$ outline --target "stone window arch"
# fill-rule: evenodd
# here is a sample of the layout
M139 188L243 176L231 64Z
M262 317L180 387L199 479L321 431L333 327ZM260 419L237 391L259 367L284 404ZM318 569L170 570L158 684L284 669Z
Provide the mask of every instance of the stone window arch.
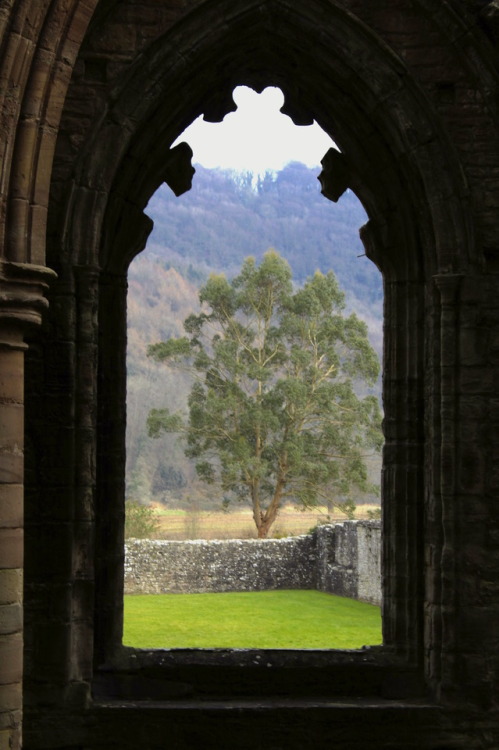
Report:
M446 458L434 442L439 428L445 434L434 372L441 366L437 341L445 340L445 325L452 325L453 276L466 261L470 234L462 193L462 175L432 107L400 58L393 55L376 34L343 9L322 0L284 9L279 1L205 3L144 48L127 66L124 53L105 56L92 32L82 48L63 113L51 189L47 262L60 275L52 293L52 311L46 334L47 347L36 362L50 378L51 350L65 358L70 375L61 409L61 433L73 472L60 478L66 495L71 491L76 519L73 556L68 565L74 585L95 593L95 603L72 628L70 639L87 658L77 667L83 676L100 674L104 691L109 670L130 670L130 653L121 648L124 487L126 273L129 262L144 246L152 224L143 210L159 183L166 181L177 194L189 188L192 172L188 146L168 147L199 113L216 122L234 107L231 92L237 84L249 85L258 91L273 84L285 94L285 111L299 125L316 120L341 148L327 157L321 179L324 194L335 201L348 186L358 195L370 219L361 232L366 252L383 274L385 290L385 344L384 367L385 443L383 477L384 527L384 647L367 653L274 657L273 687L280 689L294 670L295 690L302 658L316 668L316 675L342 674L346 666L360 676L351 689L378 690L397 673L412 674L414 686L426 671L437 682L439 655L424 653L424 589L445 586L438 568L431 568L425 581L424 555L441 541L424 537L428 498L440 495L439 462ZM251 667L252 654L230 656L186 655L182 667L195 675L214 658L220 668ZM180 669L172 655L141 655L146 669ZM31 428L47 423L45 403L34 407ZM426 628L438 627L438 605L428 613ZM255 692L261 688L262 677L252 672ZM318 21L326 11L330 22L323 28Z

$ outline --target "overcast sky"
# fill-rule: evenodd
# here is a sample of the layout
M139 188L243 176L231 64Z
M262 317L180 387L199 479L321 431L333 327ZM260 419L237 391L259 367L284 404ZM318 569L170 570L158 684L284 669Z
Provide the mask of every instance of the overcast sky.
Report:
M232 95L238 107L237 111L226 115L222 123L206 123L201 116L188 127L176 142L187 141L194 152L193 161L209 168L219 167L241 171L250 171L261 174L267 170L277 171L290 161L299 161L311 166L319 165L322 157L333 144L331 140L317 124L310 126L295 126L289 117L278 112L284 101L283 93L277 88L267 88L260 95L247 87L237 87Z

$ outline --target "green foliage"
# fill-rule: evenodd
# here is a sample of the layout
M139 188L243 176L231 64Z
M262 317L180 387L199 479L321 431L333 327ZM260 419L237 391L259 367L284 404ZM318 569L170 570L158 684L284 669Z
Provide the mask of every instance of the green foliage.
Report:
M254 592L205 594L137 595L125 596L124 643L137 648L287 648L291 649L324 648L356 649L366 645L380 644L382 640L380 607L316 591L296 590Z
M153 508L139 503L127 500L125 504L125 539L133 538L140 539L150 539L159 529L159 523Z
M171 464L164 462L159 462L154 473L151 484L151 491L155 496L173 490L177 490L186 486L187 483L186 478L182 470Z
M184 337L185 338L171 339L167 341L150 345L147 352L148 356L152 356L157 361L161 362L167 359L181 359L190 353L190 341Z
M380 520L382 516L382 511L381 507L371 510L367 510L367 515L370 521L371 520Z
M168 409L152 409L149 413L147 421L148 432L150 437L158 437L161 432L177 432L181 430L183 422L181 416L177 414L171 414Z
M362 206L350 190L335 204L323 199L317 179L317 170L296 163L287 165L280 173L263 176L256 185L252 176L197 167L192 190L177 199L166 185L159 189L148 204L147 211L155 223L145 252L139 254L129 268L127 368L127 464L126 471L127 497L143 502L153 498L173 506L184 502L196 491L194 462L185 456L175 433L164 433L160 440L147 439L146 418L151 407L187 412L187 397L192 385L189 372L147 359L147 342L175 340L186 335L181 323L192 313L199 314L198 291L211 271L225 271L229 277L238 272L244 257L254 252L258 263L265 249L276 244L292 265L294 281L301 283L318 268L325 272L332 267L347 295L347 308L356 310L369 324L371 341L377 350L381 351L381 275L365 256L357 230L366 220ZM185 486L171 484L163 489L155 479L158 464L165 462L180 469L186 481ZM204 498L205 507L216 507L216 493ZM375 478L377 469L374 458L371 474Z
M343 502L337 502L336 506L341 512L345 514L348 520L354 520L356 512L356 505L353 500L350 498Z
M168 187L159 190L147 207L155 225L150 241L154 252L188 277L188 262L203 270L224 270L229 276L237 272L242 258L254 253L259 261L267 247L275 246L283 249L293 269L294 277L302 282L318 268L325 272L333 266L343 287L370 306L379 305L382 298L381 277L375 266L366 258L357 230L366 220L366 215L355 194L348 190L335 205L323 198L317 178L318 170L295 162L287 165L279 173L262 176L255 185L251 176L237 175L227 170L207 169L198 164L192 190L177 198Z
M163 432L182 432L187 440L186 455L197 461L196 467L199 477L208 484L218 480L226 498L249 499L259 536L267 536L282 503L290 500L310 508L333 496L342 499L347 515L352 513L352 501L348 499L352 490L369 491L364 452L381 448L380 409L375 396L357 397L354 385L374 383L379 374L379 361L368 341L366 325L354 314L344 315L344 296L333 273L315 273L300 290L294 291L289 264L274 250L268 251L258 266L253 257L245 259L240 274L230 281L223 275L211 275L200 291L201 313L190 315L184 323L187 337L149 347L149 356L160 362L187 363L198 376L189 396L189 421L185 425L180 414L164 409L152 409L148 421L149 434L155 438Z

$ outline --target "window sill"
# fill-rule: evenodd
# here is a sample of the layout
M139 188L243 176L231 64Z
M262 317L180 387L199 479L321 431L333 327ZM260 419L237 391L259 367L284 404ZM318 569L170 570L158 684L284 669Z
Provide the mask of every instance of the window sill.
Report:
M320 698L328 700L339 696L370 697L393 700L417 699L425 695L419 670L383 647L379 646L352 651L326 650L269 650L197 649L147 650L124 648L114 662L100 668L94 677L93 688L94 699L99 702L116 701L192 701L265 699L270 697L295 700Z

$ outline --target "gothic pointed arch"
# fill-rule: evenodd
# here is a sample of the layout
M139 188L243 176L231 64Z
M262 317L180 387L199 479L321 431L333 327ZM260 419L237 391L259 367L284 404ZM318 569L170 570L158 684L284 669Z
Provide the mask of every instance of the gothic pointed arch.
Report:
M51 533L72 534L64 558L57 562L58 584L73 593L60 648L80 656L69 664L57 661L65 679L89 683L125 658L121 645L124 475L126 270L131 259L143 248L151 228L146 202L164 180L178 193L188 188L193 174L188 146L171 147L178 135L200 114L215 122L234 109L232 90L243 83L259 91L270 85L281 87L285 97L284 110L298 125L316 120L340 148L325 158L321 180L324 195L334 200L348 186L360 197L370 219L361 232L367 254L383 272L385 288L384 398L385 402L384 513L384 646L380 653L351 657L359 670L365 658L376 669L389 665L417 675L434 696L451 695L461 637L453 619L470 593L456 586L464 533L454 509L459 461L458 429L461 387L474 388L472 377L462 385L457 376L461 342L455 342L463 274L478 273L495 256L499 231L489 215L499 190L494 170L486 169L497 140L496 120L489 116L497 105L493 50L493 7L484 15L473 8L492 4L446 0L399 0L387 3L363 0L187 0L183 3L102 0L77 4L94 12L79 51L58 121L43 143L56 136L48 208L47 264L58 272L42 346L34 348L27 429L33 455L28 520L29 533ZM28 623L34 641L40 630L33 601L47 583L38 578L41 568L39 546L27 558ZM30 231L41 254L46 235L27 219L13 238L21 247ZM26 195L45 188L48 176L36 167ZM32 660L33 673L43 674L50 657L38 651ZM37 497L50 497L49 524L37 504ZM51 377L62 372L54 392ZM56 90L46 102L57 102Z
M326 0L299 4L283 13L280 0L204 3L142 51L110 87L104 110L89 129L79 154L66 213L65 236L72 249L76 244L68 226L86 224L89 237L83 243L87 260L105 252L99 244L108 201L115 197L142 210L159 184L170 176L172 162L179 161L169 147L188 124L202 113L208 119L220 119L234 107L230 92L239 83L261 90L268 85L280 86L286 97L284 108L298 121L315 120L335 139L348 165L351 187L357 192L376 227L386 227L388 216L413 225L401 248L399 237L391 252L385 245L386 267L412 262L431 273L452 263L454 269L466 262L471 247L463 247L463 237L470 241L462 199L467 190L453 150L441 129L438 116L400 58L353 14ZM72 216L72 205L83 206L85 216L91 206L92 222ZM323 29L316 20L327 12L335 20ZM189 168L184 162L184 183Z

